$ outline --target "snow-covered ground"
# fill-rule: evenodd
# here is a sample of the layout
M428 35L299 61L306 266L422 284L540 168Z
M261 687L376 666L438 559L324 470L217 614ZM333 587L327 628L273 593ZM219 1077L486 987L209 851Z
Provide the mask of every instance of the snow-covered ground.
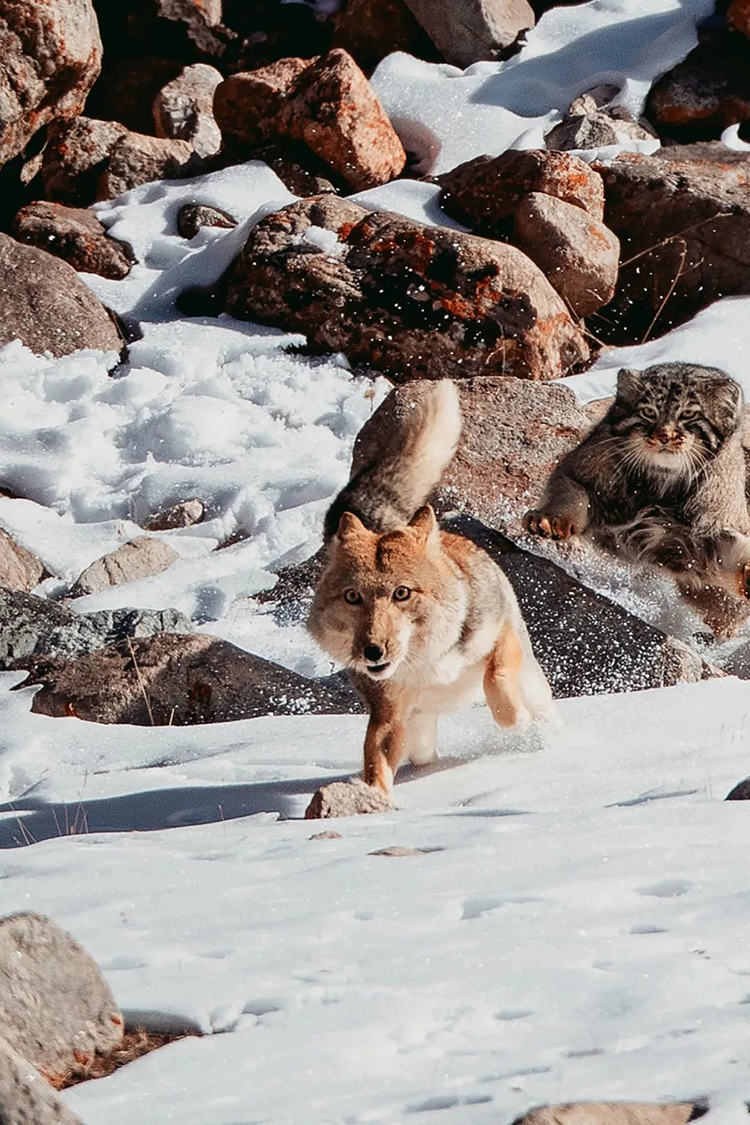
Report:
M129 1020L153 1027L192 1026L205 1032L64 1095L88 1125L329 1125L505 1122L534 1103L583 1098L710 1098L720 1122L737 1120L750 1090L746 1044L750 991L747 807L722 799L750 770L750 685L729 679L647 693L565 701L562 729L522 740L498 734L481 708L443 723L441 769L402 775L393 814L321 825L299 819L315 787L359 769L364 720L361 716L278 718L191 728L106 727L30 714L33 689L10 690L23 677L0 674L0 879L2 911L39 909L69 928L99 960ZM74 603L82 610L121 605L180 608L201 628L310 675L329 670L300 625L282 627L253 599L283 563L303 560L316 549L325 504L346 479L354 435L388 390L386 380L353 375L344 357L313 359L298 353L303 337L232 320L181 318L174 303L186 286L214 284L241 246L252 222L293 198L267 166L254 162L190 181L149 184L98 208L111 233L132 243L140 262L124 282L85 278L101 298L141 331L125 365L93 351L57 360L33 356L16 343L1 350L0 482L25 499L0 499L0 524L43 559L51 575L37 592L55 597L87 564L136 534L147 514L192 495L208 503L208 519L195 527L164 534L183 557L165 574ZM711 0L594 0L546 14L514 60L460 71L394 56L382 63L374 82L405 138L436 171L480 153L536 144L576 94L602 80L615 81L636 113L653 79L689 52ZM589 373L567 380L583 402L611 394L617 368L683 358L722 366L750 389L743 353L750 299L721 301L658 341L605 353ZM443 222L432 185L402 181L354 198L429 222ZM679 632L670 591L635 588L613 573L592 582ZM179 206L194 201L221 206L241 222L235 231L205 229L188 244L175 231ZM394 844L422 851L388 858L369 854ZM331 826L342 838L311 841L311 834Z

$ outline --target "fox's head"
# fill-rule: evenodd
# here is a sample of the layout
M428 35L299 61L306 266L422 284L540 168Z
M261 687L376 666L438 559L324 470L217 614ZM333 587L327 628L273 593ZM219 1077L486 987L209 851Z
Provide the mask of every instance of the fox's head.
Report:
M418 678L420 662L441 657L459 638L467 598L462 581L442 551L438 526L432 507L422 507L406 527L383 534L370 532L354 514L346 512L329 547L327 564L317 588L309 620L309 629L322 648L341 664L374 680L388 680L401 669Z

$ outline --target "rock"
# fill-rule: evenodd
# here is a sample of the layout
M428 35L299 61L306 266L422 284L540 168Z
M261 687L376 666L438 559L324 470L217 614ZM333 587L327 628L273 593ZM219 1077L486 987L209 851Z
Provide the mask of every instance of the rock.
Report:
M254 159L263 160L275 173L286 187L294 194L303 198L326 193L336 193L337 188L328 177L333 174L329 168L304 145L298 142L286 140L272 145L267 145L255 150L252 155Z
M510 220L521 201L531 192L549 195L581 208L597 221L602 221L604 212L604 189L601 177L579 158L568 154L541 150L510 150L497 157L484 156L472 159L438 178L441 188L440 203L447 213L471 227L476 233L492 237L508 235L511 227Z
M176 59L146 52L158 48L158 43L153 47L148 47L134 57L113 57L107 52L107 64L88 101L86 108L88 116L108 120L113 118L128 130L136 133L151 134L153 130L153 103L159 92L182 72L184 64ZM122 52L118 47L117 56Z
M492 525L520 535L522 515L541 492L551 472L562 457L584 437L596 419L591 408L581 408L572 389L556 383L534 382L505 376L461 380L459 385L463 427L456 455L443 476L440 488L441 509L465 511ZM356 436L350 475L356 475L382 445L382 433L395 434L405 424L428 383L415 381L393 389ZM265 597L301 601L303 568L291 568L291 577L283 573L277 586ZM605 409L597 404L595 409L603 413Z
M81 116L68 123L56 122L49 130L47 146L44 151L41 173L47 198L56 201L86 205L94 201L98 180L105 167L114 144L127 133L127 129L117 122L103 121Z
M692 51L685 60L668 72L652 87L647 104L647 114L663 135L680 140L699 140L718 139L726 127L750 119L750 79L748 72L750 49L744 39L726 32L709 34L702 32L700 45Z
M394 857L406 857L426 854L425 850L408 846L398 845L393 845L368 853L371 856Z
M341 833L334 831L324 831L311 835L309 838L310 841L318 841L343 838Z
M304 143L354 191L362 191L388 182L400 174L406 162L406 153L383 107L363 73L348 53L341 49L335 49L313 63L298 76L291 90L285 117L285 133Z
M36 660L53 658L68 659L81 656L129 637L150 636L162 632L191 634L194 628L188 618L174 609L157 610L126 608L78 614L59 603L25 593L0 588L0 670L5 671L31 667Z
M205 510L204 502L198 498L191 498L179 502L149 517L144 523L144 529L154 531L163 531L192 526L202 521ZM229 224L212 224L216 225L231 225Z
M32 711L57 717L71 714L88 721L142 725L188 725L210 722L226 722L272 714L346 713L362 710L352 691L336 677L313 681L211 636L162 634L112 644L73 661L36 661L26 684L37 683L44 685L33 699Z
M742 34L746 37L750 38L750 0L732 0L727 13L727 18L730 26Z
M75 270L95 274L114 279L121 279L129 273L135 259L129 244L108 237L104 228L94 212L84 209L63 206L57 203L40 201L28 205L19 211L13 221L13 233L18 241L35 246L68 262Z
M157 15L168 20L179 22L184 26L188 36L202 53L217 56L222 54L226 48L227 34L222 22L223 16L223 0L156 0L156 9Z
M77 597L101 592L109 588L161 573L181 557L165 540L141 535L92 563L84 570L75 583L70 596Z
M40 3L35 0L2 3L3 43L3 64L0 85L0 166L20 153L39 129L53 121L73 118L81 113L88 94L101 69L102 46L92 0L58 0L54 3Z
M693 1115L696 1108L692 1103L655 1104L647 1103L575 1103L544 1107L533 1111L517 1119L514 1125L682 1125L695 1119Z
M0 1024L5 1042L53 1082L99 1053L107 1054L119 1044L123 1037L124 1021L110 990L94 960L69 934L47 918L33 913L19 913L0 920L0 978L4 982L0 994Z
M64 1104L49 1084L28 1061L10 1047L4 1039L0 1038L0 1120L6 1125L79 1125L83 1123Z
M203 64L196 64L187 67L158 93L153 104L154 127L157 137L187 140L199 157L206 158L218 152L221 145L221 132L213 116L213 101L215 90L223 80L221 73L213 67Z
M501 57L504 51L515 42L521 32L534 26L535 18L533 10L527 0L452 0L438 5L432 0L406 0L408 7L427 32L446 61L463 68L481 60L489 60Z
M730 791L725 800L750 800L750 778L746 778L740 782Z
M545 142L549 150L585 150L596 149L611 145L622 145L634 140L651 140L657 135L641 121L636 121L625 107L611 107L584 115L570 116L553 128L545 137Z
M222 210L206 204L184 204L179 210L177 218L177 226L178 232L183 238L192 239L205 226L226 228L230 229L237 226L237 220Z
M586 342L542 272L516 248L440 227L430 227L389 212L372 212L331 195L298 202L262 219L250 233L247 243L228 275L226 311L239 318L259 321L306 333L311 343L389 373L396 380L505 374L536 379L556 378L589 356Z
M529 631L535 654L549 681L556 698L635 691L673 685L680 682L695 682L721 674L687 646L644 622L613 602L582 585L551 561L526 552L499 533L467 516L448 523L449 529L464 534L486 550L504 570L513 586Z
M198 174L203 164L189 142L183 140L153 137L135 133L127 133L114 144L107 164L99 177L97 195L98 200L111 199L142 184L162 179L174 179Z
M604 178L606 194L606 224L620 238L623 258L615 300L606 313L608 320L625 326L626 333L614 339L639 340L661 306L657 336L690 318L699 310L721 297L750 293L750 195L747 189L750 161L746 153L730 151L719 143L667 147L651 155L624 153L605 164L595 165ZM628 261L643 251L649 251L634 261Z
M311 60L299 58L284 58L268 66L250 72L231 75L216 88L214 99L214 115L225 142L233 147L254 148L279 136L283 129L281 122L292 86L297 78L310 64Z
M324 819L391 811L393 807L391 800L382 790L368 785L357 778L349 782L335 782L321 787L314 795L305 813L305 819Z
M13 591L22 591L27 592L34 588L43 579L45 571L43 564L29 551L18 543L4 530L0 528L0 597L2 593L2 588Z
M514 216L514 243L536 263L573 313L580 317L586 317L610 301L614 295L617 282L620 246L617 237L602 223L598 222L580 208L549 195L530 193L519 205Z
M4 295L0 307L0 346L17 338L36 355L48 352L57 357L69 354L83 348L120 352L122 341L116 325L103 306L70 265L35 247L23 245L5 234L0 234L0 291Z
M344 48L366 72L370 72L390 52L402 51L419 58L437 61L439 57L432 42L403 0L346 0L333 17L335 28L331 46Z

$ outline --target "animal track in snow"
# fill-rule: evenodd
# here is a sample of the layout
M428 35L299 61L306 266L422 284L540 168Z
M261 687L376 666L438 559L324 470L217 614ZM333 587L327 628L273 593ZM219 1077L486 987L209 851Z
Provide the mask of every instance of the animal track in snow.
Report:
M667 879L653 884L638 888L638 893L643 895L652 897L669 898L680 896L688 892L693 887L691 883L683 880L673 879Z
M648 935L668 933L669 931L662 927L647 923L645 924L636 925L630 928L629 933L633 935Z
M451 1109L463 1106L486 1104L494 1100L490 1095L476 1095L454 1096L453 1095L437 1096L428 1099L423 1102L406 1107L405 1113L416 1114Z

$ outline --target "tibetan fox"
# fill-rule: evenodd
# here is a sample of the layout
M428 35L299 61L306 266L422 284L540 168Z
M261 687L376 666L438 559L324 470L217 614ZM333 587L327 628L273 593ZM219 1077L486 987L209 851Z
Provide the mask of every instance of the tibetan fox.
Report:
M466 539L440 530L432 507L425 503L455 452L461 429L459 395L450 380L424 384L398 425L384 436L376 456L356 473L331 505L325 522L326 560L310 612L309 629L321 648L348 668L354 687L370 709L364 749L364 781L391 794L395 771L404 758L421 765L435 757L437 716L484 695L496 722L503 727L519 726L552 713L551 689L535 658L514 592L506 576L485 552Z
M716 635L731 635L748 616L750 592L750 517L746 497L746 469L743 445L743 398L740 386L720 370L695 364L665 363L640 371L622 369L618 376L616 398L603 420L565 457L551 475L538 509L526 513L523 526L531 533L558 541L584 535L614 555L664 571L672 575L683 597L694 606Z

